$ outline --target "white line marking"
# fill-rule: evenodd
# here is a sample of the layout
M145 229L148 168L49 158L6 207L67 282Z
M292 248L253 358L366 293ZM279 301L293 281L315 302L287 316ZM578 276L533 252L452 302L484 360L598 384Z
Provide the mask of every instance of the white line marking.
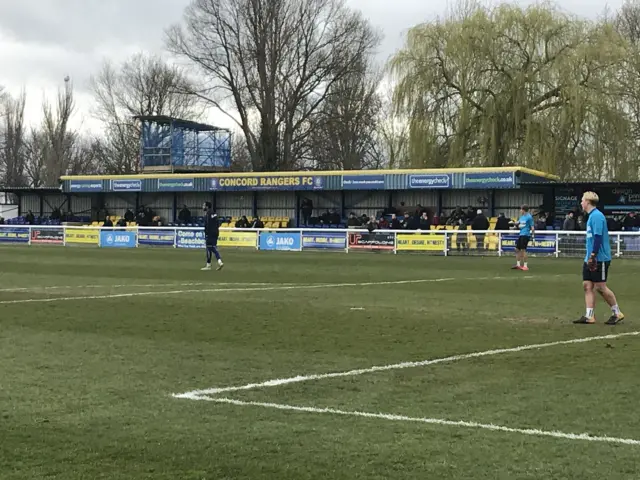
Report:
M557 431L547 431L538 429L518 428L467 421L456 421L444 419L412 417L402 415L339 410L330 408L320 408L258 402L248 402L225 398L196 397L195 399L239 406L252 406L289 411L359 417L428 424L488 430L500 432L537 436L549 437L570 440L598 442L640 446L640 440L603 436L596 436L585 433L568 433Z
M423 279L409 280L356 283L315 284L305 285L283 285L267 287L234 288L220 289L216 288L210 289L195 289L164 291L141 292L101 295L46 298L28 299L8 300L0 301L0 304L48 303L54 302L80 300L108 299L144 296L157 296L196 293L239 292L289 290L309 289L332 288L355 287L411 284L456 281L469 280L473 281L488 280L502 280L525 279L540 278L533 276L521 276L517 277L485 277L451 278Z
M463 360L545 348L556 346L583 343L601 340L613 339L628 336L635 336L640 335L639 331L599 336L595 336L547 343L526 345L510 348L505 348L451 356L415 362L407 362L339 372L319 374L303 375L287 378L270 380L259 383L252 383L241 386L234 386L201 390L196 390L181 394L173 394L175 398L195 399L194 397L205 395L216 395L222 393L233 392L285 385L313 380L355 376L377 372L410 368L420 367Z
M106 284L102 285L77 285L55 286L25 287L8 288L0 289L0 292L37 292L51 290L78 289L125 288L141 288L164 287L200 286L263 286L272 285L284 286L295 285L291 283L267 283L239 282L229 283L207 282L199 282L197 283L178 283L156 284L124 284L110 285Z

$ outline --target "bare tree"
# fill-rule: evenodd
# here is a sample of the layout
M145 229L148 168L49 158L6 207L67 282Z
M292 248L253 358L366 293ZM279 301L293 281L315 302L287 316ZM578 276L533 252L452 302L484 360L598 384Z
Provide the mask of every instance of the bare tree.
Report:
M44 181L47 186L57 185L60 177L67 173L71 153L77 134L69 129L69 122L75 110L75 103L72 84L66 81L64 88L58 91L55 110L47 100L43 101L43 119L42 132L47 143L48 151L45 161Z
M27 183L24 175L25 163L25 119L24 115L26 102L26 94L23 90L17 98L13 98L8 95L3 96L0 91L0 116L2 123L0 126L0 182L10 186L23 186Z
M199 120L203 113L199 99L188 92L193 90L186 75L180 67L168 64L158 56L138 53L117 67L107 61L99 73L91 79L91 86L96 102L95 116L103 123L105 134L100 144L104 152L105 169L110 173L133 173L138 171L139 136L140 130L133 116L163 115L190 120Z
M383 162L378 126L381 119L382 103L378 90L380 79L379 74L370 68L370 59L361 59L358 69L334 83L328 93L325 100L311 121L312 142L311 159L315 168L338 170L357 170L365 168L379 168Z
M50 147L44 132L38 129L32 128L27 136L25 144L25 154L26 156L25 171L30 186L37 188L38 187L46 186L46 171L47 159L50 154Z
M254 171L295 169L309 146L311 120L325 100L333 85L352 74L359 66L359 62L379 44L379 37L360 14L345 7L343 0L194 0L185 12L185 27L175 26L168 31L168 47L174 53L189 60L206 80L194 93L235 120L245 136Z

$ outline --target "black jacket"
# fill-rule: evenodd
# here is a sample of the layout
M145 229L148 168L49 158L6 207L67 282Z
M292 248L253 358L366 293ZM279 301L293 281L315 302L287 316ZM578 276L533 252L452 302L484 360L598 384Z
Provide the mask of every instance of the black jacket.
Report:
M207 212L205 219L205 238L210 239L217 239L219 235L219 230L220 224L219 219L216 213L212 212Z
M478 214L474 219L472 223L472 230L477 231L485 231L489 229L489 222L485 215L483 214Z

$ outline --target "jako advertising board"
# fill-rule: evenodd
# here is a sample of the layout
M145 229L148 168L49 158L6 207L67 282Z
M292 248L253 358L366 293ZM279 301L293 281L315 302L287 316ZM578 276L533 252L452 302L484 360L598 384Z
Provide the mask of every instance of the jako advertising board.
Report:
M104 248L136 248L136 233L131 231L101 231L100 236L100 246Z
M301 234L296 232L288 233L272 233L265 232L260 233L259 244L259 250L294 251L301 251Z
M316 233L304 232L302 236L302 245L303 249L345 249L347 242L347 235L344 233Z
M444 252L446 239L445 235L439 234L413 235L409 234L397 234L397 251L437 251Z
M547 234L536 234L533 239L529 244L527 248L527 252L534 253L539 253L554 254L556 250L556 236ZM516 242L518 238L518 234L507 234L502 236L502 251L508 252L515 251Z
M31 244L43 244L64 245L64 228L60 227L43 227L41 228L32 228L31 233Z
M29 243L29 227L0 227L0 243Z
M138 235L138 245L159 246L174 246L175 240L175 230L148 230L140 229Z
M349 249L355 249L382 250L393 250L395 245L395 237L393 233L384 233L375 232L371 233L348 233L349 241Z

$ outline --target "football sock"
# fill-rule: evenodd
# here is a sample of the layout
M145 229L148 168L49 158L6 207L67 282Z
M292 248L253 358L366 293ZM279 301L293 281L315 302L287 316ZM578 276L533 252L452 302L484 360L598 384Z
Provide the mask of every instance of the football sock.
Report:
M611 309L613 314L616 315L620 315L621 312L619 307L617 304L611 307Z
M588 318L593 318L594 314L594 309L592 308L587 308L586 311L586 315L584 315Z

